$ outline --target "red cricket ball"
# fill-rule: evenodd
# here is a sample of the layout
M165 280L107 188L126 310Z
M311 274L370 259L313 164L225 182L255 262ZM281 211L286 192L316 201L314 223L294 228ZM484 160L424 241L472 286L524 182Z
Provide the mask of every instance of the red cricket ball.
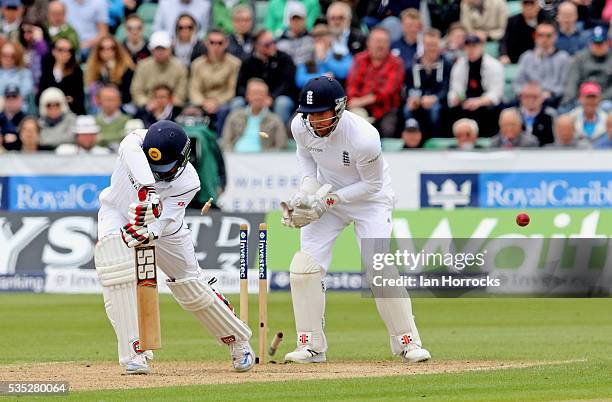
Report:
M527 226L530 222L530 218L528 214L526 213L519 213L516 217L516 224L522 227Z

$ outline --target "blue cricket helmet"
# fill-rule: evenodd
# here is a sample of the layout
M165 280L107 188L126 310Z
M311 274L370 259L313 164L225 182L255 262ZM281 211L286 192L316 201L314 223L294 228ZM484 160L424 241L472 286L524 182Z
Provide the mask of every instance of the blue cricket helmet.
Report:
M316 137L328 135L335 130L346 107L347 99L344 89L338 81L333 78L325 76L321 76L309 80L304 86L301 92L297 112L302 114L303 123L310 134ZM325 119L314 121L308 119L308 114L313 113L322 112L332 110L335 112L335 116L329 119ZM328 134L320 134L313 128L312 123L327 121L331 122L328 130Z
M143 143L143 149L154 177L156 181L171 181L180 175L183 171L189 159L190 147L190 141L182 127L172 121L162 120L151 125L146 134Z

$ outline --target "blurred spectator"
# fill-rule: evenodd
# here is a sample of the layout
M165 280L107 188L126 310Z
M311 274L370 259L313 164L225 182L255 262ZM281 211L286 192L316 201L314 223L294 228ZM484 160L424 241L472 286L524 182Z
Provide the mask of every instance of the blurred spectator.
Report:
M529 81L523 85L518 96L519 100L519 107L523 121L523 129L526 133L534 135L539 141L540 145L543 145L554 142L553 131L553 123L555 116L555 111L550 107L543 107L544 97L541 85L535 81Z
M108 25L109 17L109 8L106 0L62 0L66 7L66 21L76 30L80 42L79 46L81 51L81 55L83 60L87 58L90 48L94 46L98 41L109 33Z
M486 39L489 40L499 41L503 36L505 31L508 17L508 12L505 0L461 0L460 23L467 29L468 33L473 33L476 31L483 31L487 35Z
M107 0L108 8L108 25L110 33L115 33L118 27L122 22L124 18L124 0Z
M602 97L607 101L612 100L612 56L609 51L609 42L608 33L605 28L599 26L594 28L591 37L589 48L581 51L576 54L567 75L567 79L562 104L567 105L572 105L575 101L577 97L580 84L587 81L593 81L600 85L602 92Z
M514 64L518 62L520 56L525 52L534 48L534 38L536 25L543 20L543 13L540 8L538 0L521 0L521 13L516 15L510 16L507 23L506 30L499 47L500 61L504 64Z
M205 41L207 53L194 60L191 69L191 77L189 85L189 98L191 103L201 108L206 114L212 118L214 123L218 122L217 118L223 121L229 110L229 104L236 92L236 85L241 63L239 59L226 52L228 41L226 36L221 30L210 30ZM220 132L220 125L215 125Z
M113 36L109 35L104 37L95 45L90 53L87 63L85 78L85 83L88 89L91 105L99 106L97 102L97 90L104 85L111 83L117 86L121 94L121 103L126 104L131 103L130 87L134 73L134 65L128 53Z
M221 140L222 149L226 151L245 152L257 152L273 150L279 150L285 147L287 142L287 136L285 126L282 120L268 109L271 104L271 99L268 92L268 87L262 79L254 78L248 80L246 95L247 107L232 110L225 123ZM268 134L261 136L262 132Z
M49 52L49 47L50 39L45 31L40 27L28 21L23 21L20 26L19 33L19 42L22 46L24 50L24 59L26 63L26 67L32 72L33 84L34 88L33 91L36 92L42 73L42 60Z
M10 84L18 85L21 96L27 98L33 95L33 80L31 71L26 67L23 55L23 48L18 43L10 42L6 42L0 49L0 93L4 92L6 87Z
M189 69L191 62L205 52L204 46L198 38L196 30L197 24L194 18L189 14L181 14L178 18L174 40L173 49L174 56L188 69Z
M149 47L153 55L138 63L131 86L131 93L133 101L138 107L143 107L151 101L152 89L159 84L163 84L169 87L174 94L173 99L177 105L181 105L186 101L187 89L187 81L188 75L187 70L178 59L171 55L171 38L165 31L157 31L150 37Z
M52 87L43 91L40 97L39 112L40 115L39 124L41 128L41 144L54 148L60 144L72 141L72 128L76 119L75 114L70 111L65 95L60 89Z
M39 94L49 87L58 87L65 95L71 110L78 115L82 114L86 114L85 107L84 85L83 74L81 68L76 59L75 50L68 39L62 38L58 38L55 42L52 48L52 52L43 59L43 70L39 86Z
M589 38L589 32L585 31L577 25L578 14L576 5L571 1L565 1L559 5L556 20L558 25L556 47L558 49L566 51L568 54L573 55L580 50L585 48L588 46Z
M445 39L444 49L443 49L445 58L449 60L453 64L461 57L465 56L465 41L467 34L466 28L459 23L453 23L449 28L448 34Z
M452 64L441 56L440 33L437 29L428 29L423 36L423 55L415 60L411 68L407 71L405 80L408 96L404 109L404 118L415 117L422 125L427 138L439 135L440 129L440 113L447 100Z
M461 118L454 123L452 127L452 132L457 144L450 145L450 149L455 149L468 151L470 150L483 148L477 143L479 132L479 128L477 123L475 120L466 118Z
M253 12L250 6L244 5L237 5L232 12L232 18L233 32L229 37L229 44L227 52L237 57L242 61L246 60L250 56L253 49L253 38L252 34L253 24Z
M138 7L143 3L143 0L123 0L124 10L124 14L126 17L131 15L137 12Z
M288 27L277 40L277 45L278 49L290 55L295 65L306 62L310 57L314 48L314 44L313 39L306 30L305 20L306 16L306 10L303 4L298 2L289 2L287 5Z
M166 84L161 83L154 86L151 91L151 97L145 109L140 111L135 117L141 119L147 128L157 121L166 120L174 121L177 116L181 114L181 108L174 105L174 98L172 89Z
M474 119L478 124L480 133L484 136L489 137L497 131L497 107L500 103L504 92L504 73L503 66L498 60L484 53L483 38L472 34L467 36L465 43L466 56L459 59L452 68L448 97L448 103L452 110L453 121L460 117L466 117Z
M233 19L233 12L237 6L245 6L250 9L251 0L213 0L212 9L212 27L220 30L227 34L230 34L234 32Z
M410 69L415 58L417 58L422 52L423 43L422 42L422 26L420 14L418 10L411 8L401 11L401 21L403 34L400 39L392 43L391 48L392 53L402 59L406 72Z
M125 24L126 38L123 44L132 59L135 66L140 61L150 56L151 53L148 47L148 43L144 36L144 24L141 18L137 14L132 14L126 17Z
M19 140L21 144L20 152L25 153L35 153L39 151L50 150L53 148L41 144L41 128L35 117L31 116L26 116L21 122L18 129Z
M491 147L496 148L503 148L507 149L516 148L539 147L538 139L534 136L523 131L522 128L523 123L520 112L515 108L503 109L500 114L499 121L500 132L491 138Z
M124 136L124 128L130 117L122 112L120 108L121 104L121 97L119 89L113 84L107 84L97 90L97 103L99 106L99 110L95 118L95 122L100 127L99 132L98 145L107 146L120 143Z
M579 97L578 101L580 106L577 107L568 114L574 118L577 136L581 138L585 137L592 141L605 134L606 130L606 122L607 114L601 107L601 87L595 82L585 82L580 86Z
M84 115L77 117L72 131L74 135L74 139L73 143L65 143L58 146L55 151L57 155L73 155L82 154L103 155L110 154L110 149L96 145L100 131L100 127L96 123L96 121L93 116Z
M566 52L555 49L556 31L554 25L550 22L541 22L536 29L535 49L527 51L520 57L518 74L513 84L514 93L519 93L523 85L529 81L536 81L541 84L544 94L546 104L555 107L558 105L562 95L571 59Z
M408 118L405 122L401 137L404 143L403 149L413 149L422 148L423 144L423 136L418 122L413 118Z
M561 115L556 120L554 125L555 141L552 143L544 145L547 148L571 148L586 149L591 147L590 142L583 137L576 137L575 122L573 117L568 115Z
M48 6L47 21L47 29L53 43L60 38L68 39L71 43L73 48L76 49L79 47L79 38L75 29L66 22L66 11L65 6L60 0L50 1Z
M288 10L291 3L298 1L298 0L269 0L265 22L265 27L276 37L280 36L282 32L286 29L289 24ZM299 0L304 5L307 12L306 24L307 30L312 29L316 20L321 13L321 7L318 0Z
M190 14L197 23L197 32L200 39L207 31L209 27L209 21L211 10L211 0L159 0L159 4L156 13L153 24L153 32L164 31L172 36L176 31L176 26L178 18L181 14Z
M25 7L23 18L36 24L36 25L40 25L44 24L47 18L47 11L50 0L24 0L22 2Z
M14 84L8 84L4 91L4 106L2 112L0 115L0 129L1 137L3 137L4 147L8 150L18 150L21 146L17 133L18 133L18 126L26 115L23 111L23 98L20 94L20 91L18 86Z
M428 1L428 10L432 28L438 29L442 35L445 35L449 29L451 25L460 19L460 0L436 0L434 1Z
M350 5L342 1L335 1L328 7L326 15L327 23L332 36L332 50L334 54L344 56L349 53L354 55L359 52L365 50L365 46L366 38L360 30L351 26L352 18L352 11Z
M592 145L594 149L612 149L612 113L609 113L606 120L606 135L601 135L598 139L594 141Z
M290 56L283 52L277 50L272 34L268 31L262 30L255 35L255 49L251 57L243 62L239 72L236 91L238 98L232 102L232 108L244 106L244 99L239 98L245 96L247 81L252 78L261 78L268 86L270 95L273 99L273 110L286 124L294 111L295 84L295 66Z
M307 61L296 66L296 84L300 89L310 79L325 75L333 77L343 83L345 80L351 67L353 57L349 52L343 56L334 54L331 49L331 36L327 26L323 24L317 24L310 33L314 40L314 51Z
M400 91L404 80L405 72L401 59L391 54L390 49L390 40L388 32L381 28L373 28L367 40L367 50L356 55L346 83L348 100L348 107L352 109L365 108L370 116L374 118L374 125L379 130L381 137L395 137L398 117L398 109L400 105Z
M21 0L1 0L2 5L0 23L0 33L12 40L17 40L18 36L18 30L21 23L24 10Z

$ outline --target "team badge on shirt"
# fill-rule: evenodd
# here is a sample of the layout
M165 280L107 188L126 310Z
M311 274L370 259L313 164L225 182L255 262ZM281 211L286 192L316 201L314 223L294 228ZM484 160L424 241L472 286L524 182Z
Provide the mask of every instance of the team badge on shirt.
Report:
M342 159L344 166L350 166L350 161L349 152L347 151L343 151L342 154Z

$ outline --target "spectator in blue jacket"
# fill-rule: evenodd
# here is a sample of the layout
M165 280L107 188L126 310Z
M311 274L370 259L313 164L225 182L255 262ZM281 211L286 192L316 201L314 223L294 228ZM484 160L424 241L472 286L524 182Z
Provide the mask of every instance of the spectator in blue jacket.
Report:
M422 43L422 26L420 14L417 9L410 8L401 12L400 17L401 19L403 35L400 39L392 43L391 48L391 52L396 56L401 58L407 72L410 68L413 61L421 53Z
M27 98L33 94L33 79L31 71L26 68L24 59L22 46L17 43L11 42L6 42L0 49L0 93L4 93L6 87L10 84L15 84L19 86L19 91L22 97Z

